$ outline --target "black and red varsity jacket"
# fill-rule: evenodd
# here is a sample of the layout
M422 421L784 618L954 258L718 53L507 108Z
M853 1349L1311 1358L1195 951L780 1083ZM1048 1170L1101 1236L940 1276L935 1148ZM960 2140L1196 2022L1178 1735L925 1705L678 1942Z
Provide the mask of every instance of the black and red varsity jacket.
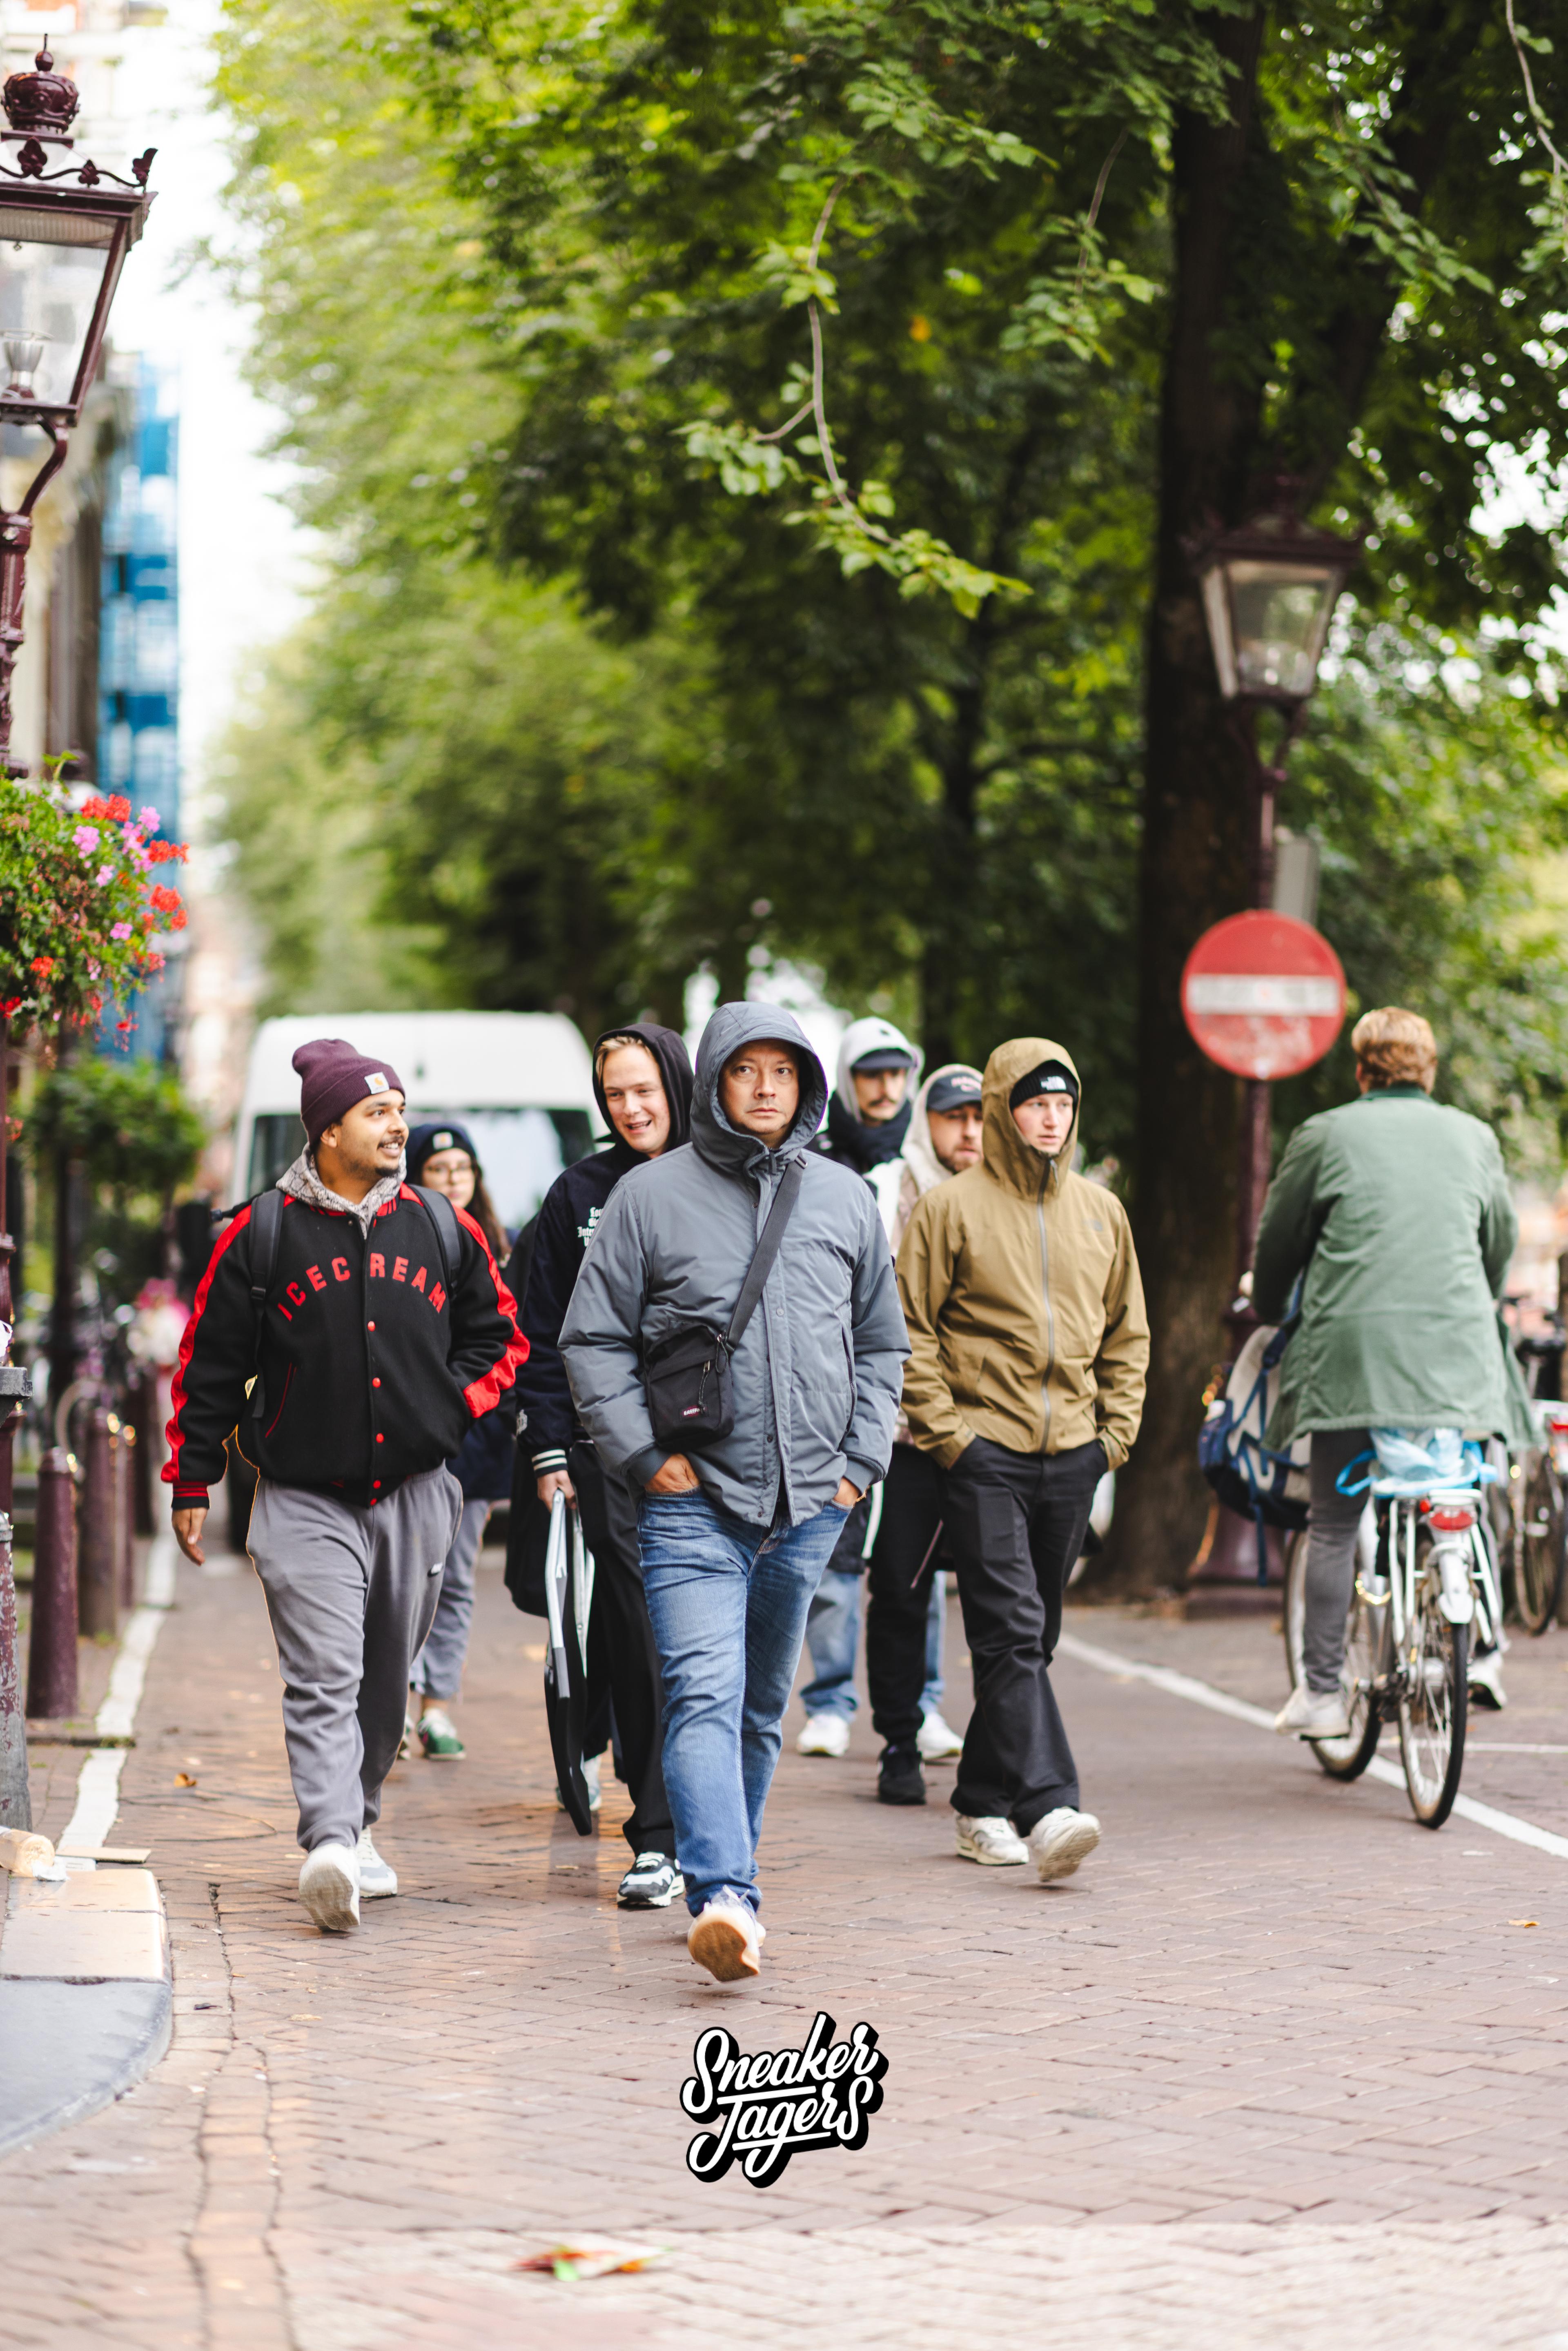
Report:
M406 1478L435 1468L455 1452L467 1427L511 1388L528 1346L517 1327L515 1306L478 1224L459 1209L460 1268L449 1292L441 1246L430 1214L407 1185L375 1214L366 1238L357 1219L288 1197L281 1218L277 1261L261 1319L259 1357L247 1239L251 1208L240 1209L218 1242L197 1291L172 1386L170 1457L162 1473L178 1508L207 1503L209 1485L224 1473L225 1439L237 1429L240 1449L264 1477L284 1484L328 1489L360 1506L386 1498ZM266 1401L262 1419L253 1417L246 1388L259 1367Z

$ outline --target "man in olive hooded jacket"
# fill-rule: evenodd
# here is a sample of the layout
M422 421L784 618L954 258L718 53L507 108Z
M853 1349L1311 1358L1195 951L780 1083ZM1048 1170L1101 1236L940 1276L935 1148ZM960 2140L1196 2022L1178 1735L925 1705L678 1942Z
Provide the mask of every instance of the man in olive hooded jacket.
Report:
M1076 1769L1049 1678L1067 1578L1080 1552L1098 1479L1125 1458L1139 1429L1150 1345L1141 1281L1126 1214L1113 1194L1072 1172L1081 1090L1075 1064L1061 1045L1036 1038L1012 1040L993 1052L983 1075L983 1161L925 1194L915 1207L896 1263L911 1346L902 1403L913 1437L943 1468L945 1519L973 1662L976 1702L953 1794L959 1855L987 1864L1033 1862L1042 1882L1071 1874L1099 1840L1099 1823L1080 1810Z

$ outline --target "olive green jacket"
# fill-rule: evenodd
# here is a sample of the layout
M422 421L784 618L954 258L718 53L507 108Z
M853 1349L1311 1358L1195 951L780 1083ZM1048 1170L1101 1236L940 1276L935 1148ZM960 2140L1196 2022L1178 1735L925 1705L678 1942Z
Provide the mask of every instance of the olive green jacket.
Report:
M897 1276L912 1351L904 1374L903 1405L915 1443L947 1468L978 1435L1017 1452L1055 1454L1099 1438L1112 1469L1125 1458L1139 1430L1149 1353L1149 1333L1138 1267L1125 1210L1111 1192L1070 1171L1080 1122L1054 1160L1025 1143L1008 1107L1012 1085L1047 1058L1074 1066L1061 1047L1042 1038L1011 1040L993 1052L983 1073L983 1162L929 1189L915 1204L897 1255Z
M1297 1276L1304 1273L1299 1325L1287 1348L1267 1442L1281 1448L1300 1433L1361 1426L1448 1427L1527 1438L1517 1418L1521 1395L1496 1310L1519 1229L1496 1137L1480 1120L1434 1102L1416 1085L1379 1090L1306 1121L1292 1136L1267 1197L1255 1255L1253 1306L1264 1322L1282 1322Z

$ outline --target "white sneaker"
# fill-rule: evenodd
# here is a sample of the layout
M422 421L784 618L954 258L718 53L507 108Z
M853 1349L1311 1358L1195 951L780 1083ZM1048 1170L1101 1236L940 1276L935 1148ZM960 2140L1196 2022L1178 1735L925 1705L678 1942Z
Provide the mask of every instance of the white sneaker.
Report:
M796 1740L796 1750L802 1755L842 1758L848 1751L851 1737L851 1724L847 1718L833 1713L810 1717Z
M1028 1850L1042 1884L1072 1875L1101 1840L1101 1826L1096 1817L1069 1807L1059 1807L1043 1816L1028 1834Z
M719 1981L733 1981L759 1975L759 1948L766 1932L747 1905L730 1896L719 1896L710 1900L692 1924L687 1938L690 1955Z
M601 1757L583 1759L582 1771L588 1792L590 1812L594 1813L600 1811L601 1803Z
M1030 1857L1029 1848L1004 1816L967 1816L956 1814L956 1849L959 1856L978 1863L995 1865L1013 1865L1024 1864Z
M934 1708L925 1712L915 1741L921 1759L928 1762L956 1760L963 1752L963 1739L946 1722L938 1711Z
M369 1828L361 1832L356 1850L359 1876L359 1888L361 1898L368 1899L393 1896L398 1893L398 1878L392 1866L375 1849Z
M1314 1692L1303 1682L1295 1687L1287 1704L1275 1718L1274 1728L1277 1734L1313 1740L1346 1737L1351 1728L1342 1691Z
M345 1932L359 1925L360 1877L356 1851L345 1845L329 1842L312 1850L306 1858L299 1876L299 1896L322 1932Z
M1500 1651L1494 1649L1470 1657L1468 1667L1468 1685L1469 1693L1490 1710L1502 1711L1508 1702L1501 1677L1502 1660Z

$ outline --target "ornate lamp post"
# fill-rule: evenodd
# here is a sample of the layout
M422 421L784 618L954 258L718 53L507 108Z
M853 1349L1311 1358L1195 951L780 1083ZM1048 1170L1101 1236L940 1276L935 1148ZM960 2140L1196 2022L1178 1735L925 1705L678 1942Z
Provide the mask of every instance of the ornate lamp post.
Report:
M97 371L113 296L127 253L141 234L152 198L146 185L154 151L149 148L131 166L131 179L74 157L70 128L80 100L74 82L54 72L50 54L41 50L33 71L11 76L0 94L7 127L0 134L0 424L37 424L49 442L49 451L16 510L0 513L0 762L13 777L26 772L11 764L12 677L22 644L26 569L37 500L66 459L68 444ZM12 1430L30 1390L27 1374L6 1361L14 1311L5 1193L5 1140L8 1107L9 1019L0 1016L0 1319L5 1340L0 1350L0 1825L31 1826L24 1719L17 1680L16 1603L12 1562Z
M1236 530L1215 533L1192 549L1218 683L1248 761L1251 788L1251 895L1254 907L1268 908L1274 886L1276 797L1284 779L1284 759L1314 689L1334 605L1361 553L1362 537L1342 538L1301 525L1287 482L1281 482L1275 505ZM1238 1207L1238 1279L1249 1267L1270 1174L1270 1090L1268 1082L1248 1080L1246 1086ZM1271 705L1281 713L1284 731L1272 764L1266 764L1257 747L1259 709Z

